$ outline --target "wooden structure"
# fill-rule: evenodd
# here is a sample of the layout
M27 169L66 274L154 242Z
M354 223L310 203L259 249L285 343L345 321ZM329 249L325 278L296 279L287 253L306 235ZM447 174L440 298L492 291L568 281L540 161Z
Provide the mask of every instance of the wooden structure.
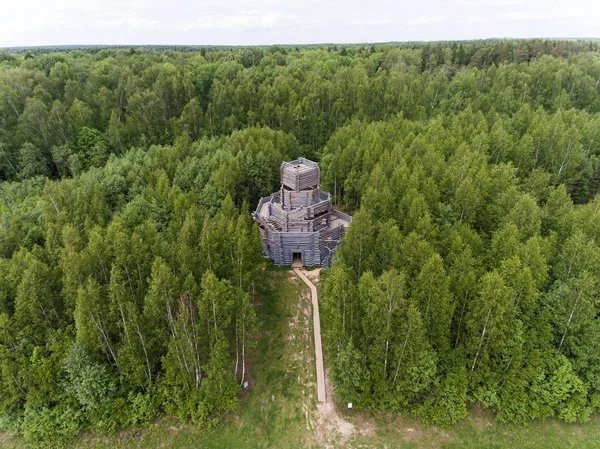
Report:
M346 230L352 220L351 216L333 209L331 195L320 190L320 170L318 164L307 159L301 158L290 162L284 162L281 167L281 190L260 200L257 208L253 215L254 220L259 224L262 236L263 254L273 260L277 266L313 266L317 265L329 266L334 252L339 245Z

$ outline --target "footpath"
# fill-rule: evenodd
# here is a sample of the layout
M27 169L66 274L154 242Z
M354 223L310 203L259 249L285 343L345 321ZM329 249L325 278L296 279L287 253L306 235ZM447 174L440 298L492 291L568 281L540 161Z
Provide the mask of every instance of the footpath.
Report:
M315 353L317 380L317 396L319 402L326 402L325 378L324 373L323 356L322 349L319 312L317 288L306 276L302 271L303 270L294 267L293 270L304 282L311 290L313 313L313 323L314 335Z

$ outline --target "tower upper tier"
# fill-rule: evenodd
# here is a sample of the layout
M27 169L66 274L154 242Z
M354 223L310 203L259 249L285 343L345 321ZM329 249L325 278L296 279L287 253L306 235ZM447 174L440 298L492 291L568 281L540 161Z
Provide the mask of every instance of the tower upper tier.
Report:
M289 190L297 191L318 189L320 184L320 172L318 164L305 158L297 158L299 159L289 162L284 162L281 167L281 177L282 187Z

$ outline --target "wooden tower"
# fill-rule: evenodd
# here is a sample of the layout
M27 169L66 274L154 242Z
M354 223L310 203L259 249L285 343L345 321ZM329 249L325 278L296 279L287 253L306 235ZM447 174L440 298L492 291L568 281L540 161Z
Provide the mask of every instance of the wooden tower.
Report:
M281 187L279 191L260 200L257 208L253 215L254 220L259 224L262 236L263 254L273 260L277 266L290 266L294 263L303 266L329 266L334 252L339 245L346 230L352 220L351 216L332 209L331 194L320 191L320 170L318 164L307 159L301 158L293 161L281 163Z

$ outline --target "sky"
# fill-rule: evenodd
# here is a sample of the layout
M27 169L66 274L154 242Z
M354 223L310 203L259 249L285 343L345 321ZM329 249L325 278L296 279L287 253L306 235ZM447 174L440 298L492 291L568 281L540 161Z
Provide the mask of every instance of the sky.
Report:
M437 40L453 40L512 37L519 38L544 37L600 37L600 0L531 0L527 1L505 0L361 0L150 0L0 0L0 47L56 45L137 45L152 44L175 45L248 45L342 43Z

